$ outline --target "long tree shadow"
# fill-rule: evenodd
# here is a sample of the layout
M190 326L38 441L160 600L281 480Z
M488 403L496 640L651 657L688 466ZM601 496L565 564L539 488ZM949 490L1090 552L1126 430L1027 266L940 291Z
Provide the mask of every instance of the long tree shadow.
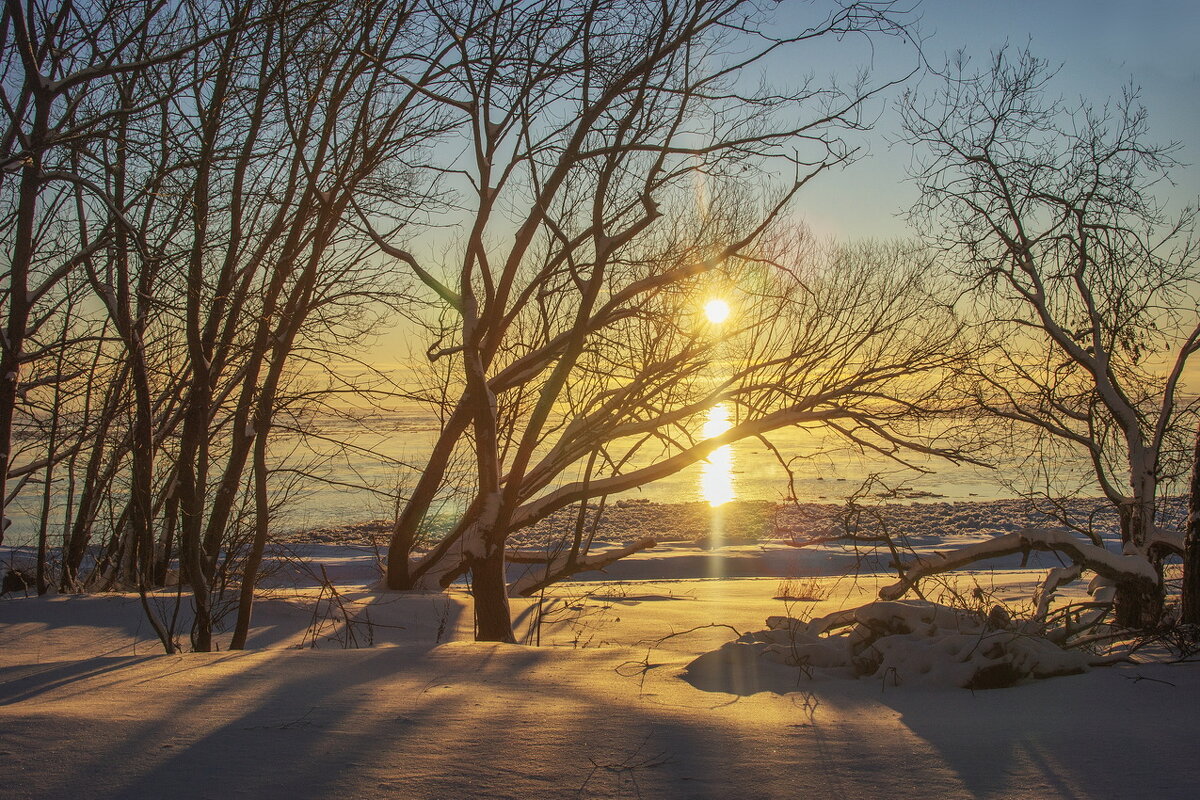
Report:
M1196 780L1200 780L1200 763L1189 757L1186 743L1200 737L1200 723L1193 711L1200 703L1200 688L1192 681L1177 686L1123 669L1098 670L1084 675L1042 681L1005 689L973 692L957 688L910 687L876 679L809 681L801 670L759 658L751 646L732 645L700 656L680 677L698 689L739 699L764 694L809 694L816 705L835 708L839 714L872 713L881 705L898 713L901 728L889 734L895 739L882 748L903 746L906 739L930 750L931 763L944 764L972 797L1005 798L1018 791L1030 796L1097 797L1156 796L1190 798ZM812 738L820 745L824 733L815 725Z
M1200 767L1184 742L1195 742L1200 730L1194 711L1200 704L1200 692L1193 682L1178 687L1157 680L1141 681L1137 671L1114 667L1077 676L1055 678L1004 689L973 692L965 690L889 690L882 700L899 713L905 726L930 744L961 777L968 789L978 797L1005 797L1017 775L1025 786L1041 784L1046 792L1062 797L1191 797L1200 774Z
M169 657L106 664L102 684L79 672L71 697L62 697L63 685L18 686L17 692L38 689L41 704L9 706L5 713L15 732L44 729L48 719L55 719L57 769L40 788L44 796L123 798L230 796L306 798L376 795L411 797L727 797L739 787L739 770L753 770L763 782L737 792L743 799L778 796L792 767L772 754L791 734L783 725L772 725L771 748L743 735L745 729L724 718L697 725L704 698L691 711L648 694L639 700L637 684L610 675L620 653L453 643L430 650L420 646L339 652L290 651ZM811 782L820 776L813 758Z
M105 686L104 682L96 683L101 678L108 675L114 684L121 682L123 673L129 668L157 660L155 656L95 658L83 660L0 667L0 705L11 705L36 699L44 695L56 693L62 698L66 689L77 683L86 682L91 689Z

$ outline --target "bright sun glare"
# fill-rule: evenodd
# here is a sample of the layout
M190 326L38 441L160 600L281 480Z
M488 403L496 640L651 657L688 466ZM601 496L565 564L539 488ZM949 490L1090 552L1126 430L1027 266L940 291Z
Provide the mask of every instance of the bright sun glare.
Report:
M730 445L725 445L712 452L703 464L700 482L701 493L703 497L711 506L716 507L733 500L735 496L733 481L733 453ZM702 432L705 438L712 438L728 431L733 425L729 415L729 409L722 403L709 408Z
M704 309L708 320L712 323L716 324L720 324L726 321L730 314L730 307L726 301L719 299L713 299L706 304Z

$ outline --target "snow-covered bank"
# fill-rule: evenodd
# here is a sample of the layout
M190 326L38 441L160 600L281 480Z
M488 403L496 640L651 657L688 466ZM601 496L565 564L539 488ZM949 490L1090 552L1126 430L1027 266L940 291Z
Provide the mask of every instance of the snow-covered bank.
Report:
M841 576L856 572L887 571L891 553L822 540L849 531L875 533L886 530L900 546L921 554L948 549L1052 522L1044 511L1023 500L943 502L886 502L877 498L849 514L844 505L824 503L779 504L765 501L736 501L714 509L706 503L661 503L625 500L608 504L595 534L593 553L616 549L647 535L659 544L606 567L602 573L588 572L576 576L582 580L648 580L670 578ZM377 579L390 535L391 522L379 519L308 529L275 531L270 554L276 560L297 559L328 566L335 582L370 583ZM556 553L573 534L578 509L570 508L511 538L514 550L548 548ZM1101 537L1115 541L1118 523L1110 505L1094 498L1059 501L1073 519L1090 525ZM32 574L35 552L30 546L0 549L0 574L14 566ZM267 575L267 585L316 582L316 568L305 577L289 566L281 575ZM1053 555L1036 553L1024 562L1033 567L1057 565ZM1024 557L1016 554L984 566L1010 569L1022 564ZM545 568L527 564L511 564L510 579ZM1185 512L1182 501L1168 501L1165 507Z
M697 687L683 679L686 663L732 636L728 627L709 627L667 638L698 625L717 622L747 631L785 608L774 578L570 585L546 616L540 648L444 641L470 636L470 610L467 596L398 595L345 584L339 590L358 615L372 619L374 647L343 650L344 636L319 637L318 649L298 648L312 619L317 589L278 590L258 608L251 652L160 656L132 596L24 598L0 601L0 751L5 798L246 798L647 797L678 798L908 797L1075 798L1192 797L1200 772L1193 745L1200 733L1200 665L1118 667L991 692L884 686L877 681L819 680L803 683ZM878 582L869 577L857 583L824 578L821 602L788 602L816 614L868 598ZM530 636L535 604L520 599L514 606L524 636ZM1015 593L1035 575L1015 572L996 588Z
M737 501L714 509L706 503L658 503L646 501L620 501L606 506L593 542L597 552L615 548L648 535L660 544L606 567L603 575L582 572L580 579L646 580L665 578L834 576L888 569L890 554L823 540L846 532L891 534L899 547L921 554L945 550L1030 528L1055 525L1049 504L1035 506L1026 500L887 502L877 498L850 511L844 505L825 503L780 504L764 501ZM281 532L276 539L291 551L312 556L314 546L354 544L384 554L391 526L385 519L337 526ZM1057 510L1111 542L1118 538L1118 522L1111 504L1097 498L1058 500ZM578 511L572 507L511 538L514 548L561 548L573 533ZM990 568L1049 567L1060 563L1052 554L1006 557L984 565ZM1182 520L1187 510L1181 499L1164 500L1164 510ZM511 580L537 567L513 564L510 569Z
M674 798L917 797L1077 798L1190 797L1200 775L1192 752L1200 727L1190 710L1200 698L1192 668L1143 670L1137 683L1129 673L1105 672L997 693L881 692L876 685L824 685L815 694L734 696L704 693L673 679L674 664L663 664L642 683L616 672L635 650L545 650L453 643L426 652L401 647L345 652L278 652L74 662L20 677L6 669L0 692L6 797L461 798L648 797Z
M376 798L739 797L1188 798L1200 779L1194 744L1200 734L1200 664L1120 665L994 691L971 691L868 678L844 680L756 658L751 669L688 671L688 664L780 614L809 620L870 601L895 575L864 571L860 553L831 543L794 547L829 530L829 506L790 517L769 504L725 509L724 521L767 513L771 531L722 546L696 526L712 516L708 507L629 504L624 524L603 533L607 547L659 525L680 534L611 566L603 579L559 583L542 600L512 600L520 646L474 644L469 594L400 594L379 589L379 556L366 527L285 541L257 604L247 652L164 656L132 594L0 598L0 796L7 798ZM1002 503L889 505L883 519L921 553L1030 524L1020 508ZM1005 569L967 573L962 584L1001 604L1026 602L1044 571L1012 561ZM174 595L164 592L154 600L170 610ZM187 630L185 591L181 631Z

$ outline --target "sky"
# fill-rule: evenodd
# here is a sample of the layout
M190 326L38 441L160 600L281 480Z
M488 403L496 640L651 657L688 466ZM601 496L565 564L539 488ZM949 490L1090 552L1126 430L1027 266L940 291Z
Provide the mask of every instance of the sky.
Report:
M1139 2L1091 0L911 0L911 15L927 61L937 67L962 48L982 70L993 52L1005 46L1025 48L1061 68L1053 84L1065 100L1086 99L1100 106L1132 84L1141 88L1141 98L1150 115L1151 138L1158 142L1179 142L1176 157L1186 165L1172 174L1177 186L1164 188L1174 208L1195 202L1200 195L1200 31L1200 0L1143 0ZM932 89L935 79L915 77L876 102L870 113L877 117L873 131L855 135L864 155L846 168L825 173L803 190L794 207L794 217L818 234L845 240L903 237L910 234L901 213L915 200L915 188L905 180L911 153L907 146L899 142L895 102L903 88ZM847 78L867 62L882 74L903 75L916 61L913 51L879 41L871 45L849 40L823 42L806 52L806 63L773 63L763 78L769 82L794 82L807 75ZM404 363L412 345L411 332L405 324L381 336L367 358L383 368ZM825 1L782 0L777 13L779 29L799 28L830 7Z
M938 67L959 49L965 49L975 65L984 68L991 53L1007 45L1016 49L1028 46L1033 54L1061 67L1054 85L1065 100L1087 99L1098 105L1119 95L1130 83L1141 88L1141 100L1149 111L1151 138L1159 142L1176 141L1181 145L1176 157L1189 166L1174 174L1178 185L1169 191L1177 206L1193 202L1200 194L1200 4L1194 0L1141 0L1137 2L1100 0L918 0L913 8L926 59ZM851 238L904 236L908 230L898 214L915 200L915 189L904 181L910 154L906 145L888 143L896 137L896 115L890 103L880 103L876 129L863 138L868 154L840 173L825 176L797 204L798 215L819 233ZM811 13L808 3L784 0L780 14L785 21ZM876 65L887 69L890 52L875 50ZM920 91L925 82L914 80L909 85Z

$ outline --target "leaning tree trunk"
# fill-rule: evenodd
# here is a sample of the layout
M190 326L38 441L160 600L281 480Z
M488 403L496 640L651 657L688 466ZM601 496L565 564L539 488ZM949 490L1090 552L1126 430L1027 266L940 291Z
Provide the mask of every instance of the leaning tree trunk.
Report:
M254 483L255 521L255 535L244 566L242 580L239 592L238 611L233 635L229 650L245 650L251 618L258 575L263 558L269 533L269 510L267 444L269 420L260 417L256 426L257 432L254 445L253 479ZM273 398L262 404L263 414L268 414Z
M1181 623L1200 624L1200 429L1198 429L1194 451L1184 555L1182 595L1182 610Z
M459 438L470 424L470 415L466 412L469 402L465 401L453 413L443 429L412 494L394 525L388 551L386 580L389 589L411 590L422 573L413 571L410 566L411 553L416 543L419 528L433 502Z

